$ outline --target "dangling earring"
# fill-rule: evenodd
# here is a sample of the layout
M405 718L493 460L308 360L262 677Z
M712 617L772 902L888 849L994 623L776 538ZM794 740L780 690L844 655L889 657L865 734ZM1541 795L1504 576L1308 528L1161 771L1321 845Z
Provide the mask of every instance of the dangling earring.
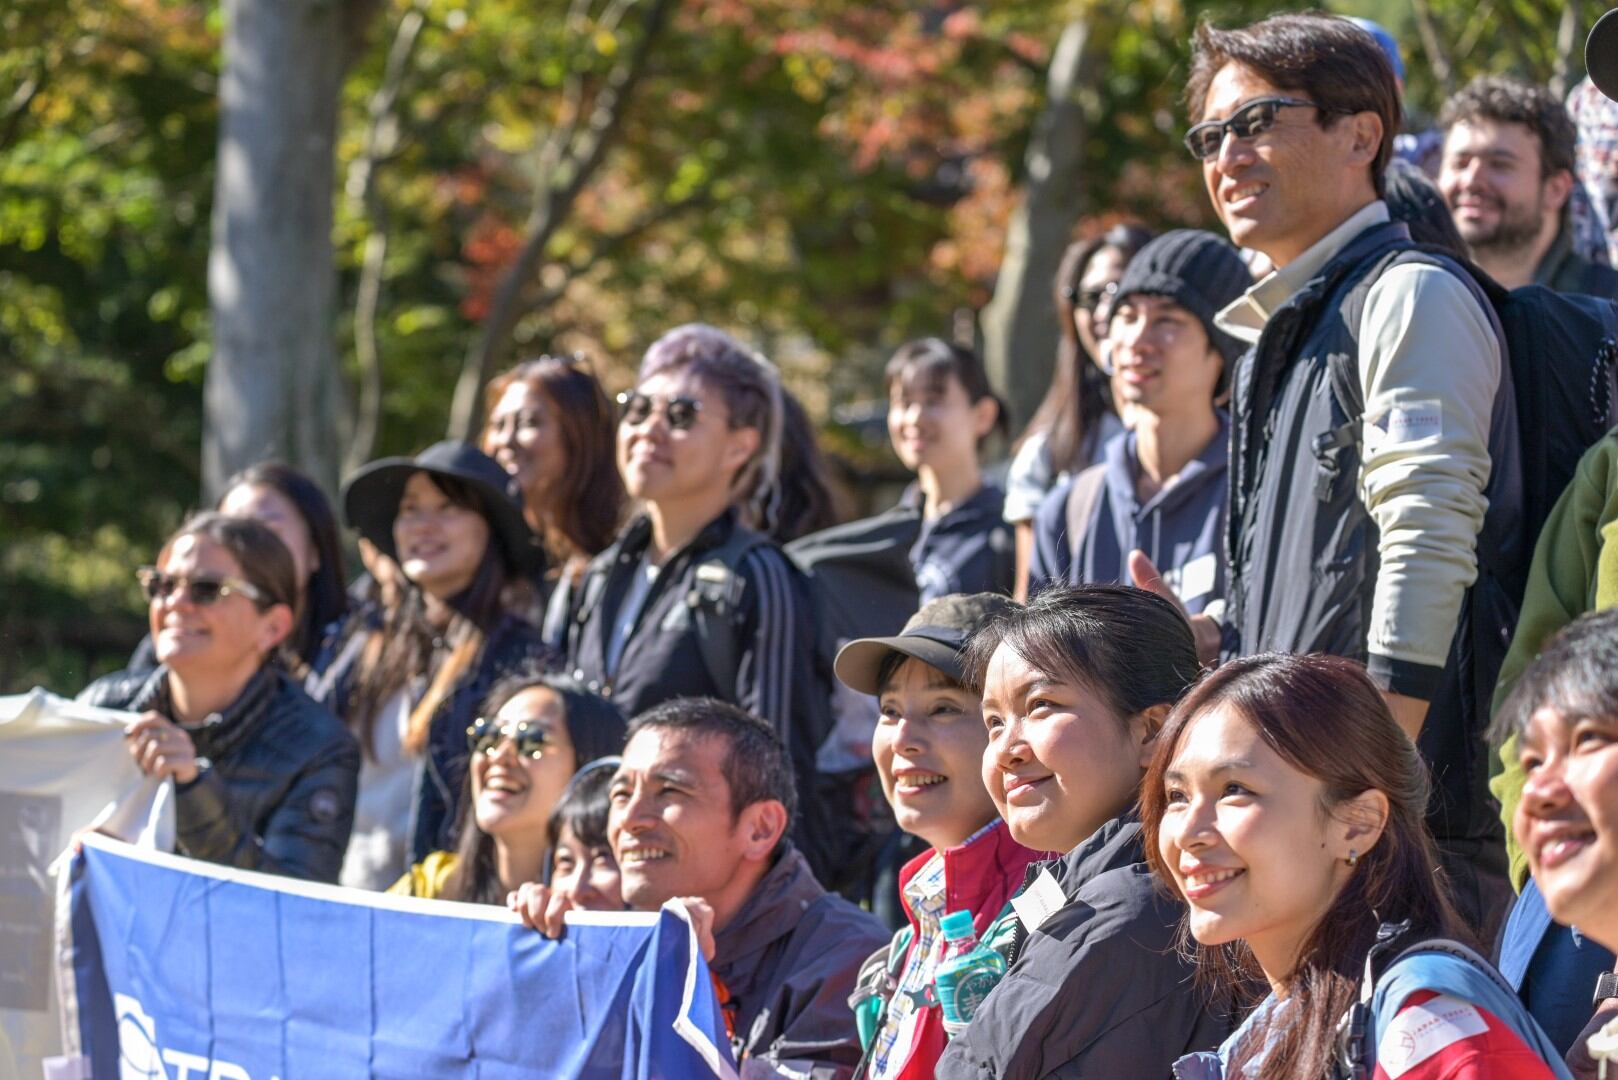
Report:
M1356 866L1359 856L1358 852L1351 848L1345 863L1350 867Z

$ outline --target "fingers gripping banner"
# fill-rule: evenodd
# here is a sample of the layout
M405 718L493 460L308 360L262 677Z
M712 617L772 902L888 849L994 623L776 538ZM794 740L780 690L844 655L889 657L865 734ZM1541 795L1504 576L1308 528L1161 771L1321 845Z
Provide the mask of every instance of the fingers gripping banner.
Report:
M572 914L563 939L550 942L500 909L384 896L205 865L91 836L72 868L69 903L71 979L64 974L65 1013L76 1009L81 1073L129 1080L290 1080L294 1078L427 1077L734 1078L735 1071L711 981L688 922L673 909L657 914Z

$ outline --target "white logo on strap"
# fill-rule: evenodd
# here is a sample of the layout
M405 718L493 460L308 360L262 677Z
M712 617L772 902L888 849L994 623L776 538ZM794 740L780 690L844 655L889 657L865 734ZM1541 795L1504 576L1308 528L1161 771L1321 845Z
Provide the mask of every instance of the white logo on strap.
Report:
M1386 1073L1393 1080L1449 1046L1488 1030L1487 1022L1476 1007L1455 997L1441 995L1426 1002L1403 1009L1386 1030L1378 1045L1377 1062Z

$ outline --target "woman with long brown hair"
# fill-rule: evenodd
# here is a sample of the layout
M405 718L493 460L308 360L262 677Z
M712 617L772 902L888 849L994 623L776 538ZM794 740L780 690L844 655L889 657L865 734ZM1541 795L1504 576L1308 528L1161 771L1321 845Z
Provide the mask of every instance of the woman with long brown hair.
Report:
M344 485L344 513L360 534L400 568L400 600L335 697L339 711L365 742L376 735L375 719L402 690L411 704L403 725L403 750L425 762L408 836L409 859L417 862L434 850L453 850L467 767L466 729L496 680L527 664L552 658L535 629L506 606L507 584L533 576L543 558L501 467L470 444L445 440L410 458L385 458L363 467Z
M1362 667L1337 657L1269 654L1232 661L1204 680L1175 708L1164 728L1142 790L1141 811L1153 873L1188 904L1183 939L1198 961L1199 976L1215 985L1267 987L1270 992L1217 1053L1180 1059L1176 1077L1284 1080L1338 1076L1438 1078L1546 1078L1567 1076L1551 1045L1491 966L1461 943L1468 936L1446 894L1434 844L1422 823L1429 787L1425 766Z
M481 448L507 471L522 497L524 517L545 548L548 564L537 580L536 612L543 612L547 642L560 646L570 596L590 559L613 542L624 512L625 491L615 463L616 415L598 379L581 358L545 356L522 362L491 380L486 391L487 420L480 439Z
M1027 575L1033 551L1033 520L1040 503L1058 482L1100 461L1101 447L1124 428L1112 408L1107 377L1100 366L1100 339L1112 295L1129 262L1154 236L1149 230L1134 224L1118 224L1096 237L1071 243L1064 252L1053 285L1052 297L1061 334L1048 390L1014 447L1015 454L1006 479L1004 517L1014 527L1016 543L1016 596L1025 598L1027 590Z

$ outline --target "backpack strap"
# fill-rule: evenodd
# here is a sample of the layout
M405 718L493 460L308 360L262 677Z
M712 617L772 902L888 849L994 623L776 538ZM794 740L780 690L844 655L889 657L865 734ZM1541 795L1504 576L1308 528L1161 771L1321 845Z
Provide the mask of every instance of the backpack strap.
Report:
M746 582L740 570L742 561L751 551L770 542L764 536L737 523L725 542L703 554L697 562L685 600L692 611L700 651L709 677L721 693L733 694L740 665L741 645L740 636L741 604Z
M1104 463L1098 463L1083 470L1076 477L1067 497L1066 510L1067 542L1071 560L1076 564L1082 542L1088 531L1105 484L1106 467Z
M1420 940L1399 951L1378 976L1375 963L1411 928L1408 920L1379 927L1375 945L1368 951L1360 998L1339 1023L1333 1073L1341 1080L1366 1080L1375 1073L1377 1045L1384 1030L1394 1017L1381 1015L1393 986L1412 992L1420 988L1464 996L1469 1003L1485 1009L1513 1030L1533 1051L1541 1056L1558 1080L1569 1078L1560 1054L1527 1012L1511 985L1487 959L1466 944L1442 937ZM1440 969L1422 970L1422 957L1448 957L1462 962L1462 969L1449 965L1447 977Z

